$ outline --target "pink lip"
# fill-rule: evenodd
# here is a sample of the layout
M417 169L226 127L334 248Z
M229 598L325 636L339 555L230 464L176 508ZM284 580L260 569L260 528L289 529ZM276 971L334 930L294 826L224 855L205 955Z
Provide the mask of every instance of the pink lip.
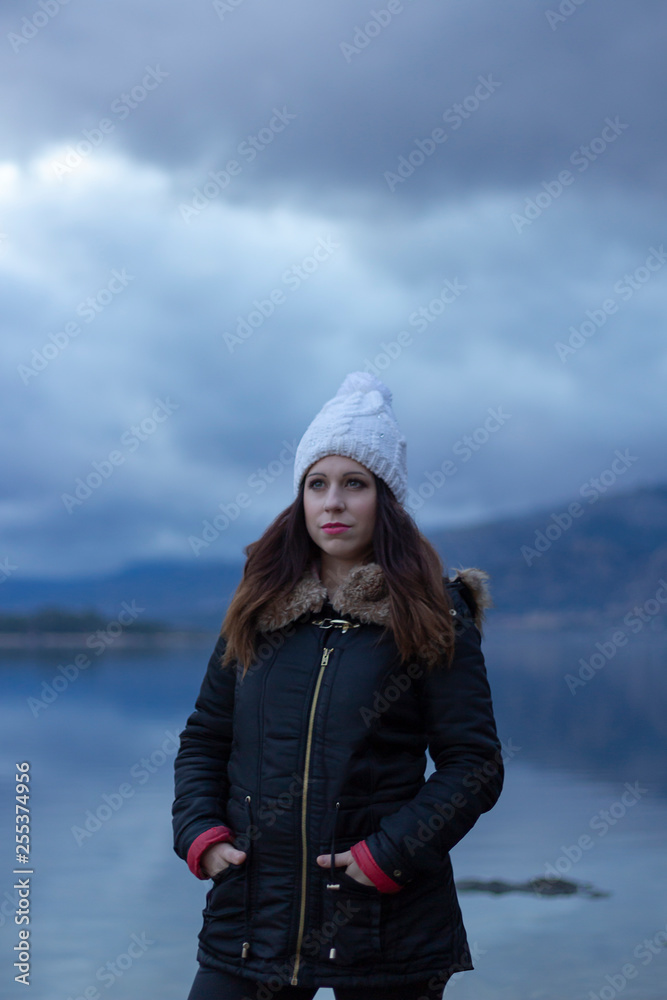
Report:
M341 533L347 530L350 526L341 524L331 523L333 524L323 525L322 530L329 534L333 535Z

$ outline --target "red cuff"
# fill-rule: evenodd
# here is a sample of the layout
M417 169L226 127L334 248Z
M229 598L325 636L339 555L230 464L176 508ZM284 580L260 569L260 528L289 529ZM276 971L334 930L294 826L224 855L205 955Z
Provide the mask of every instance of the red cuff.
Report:
M202 873L200 864L202 855L212 844L228 841L234 839L234 834L232 830L225 826L219 826L210 829L199 835L193 842L187 854L187 862L188 866L195 876L200 879L205 879L210 877Z
M353 845L350 849L355 861L359 867L373 882L380 892L393 893L398 891L404 887L397 883L383 872L384 871L378 866L366 844L365 840Z

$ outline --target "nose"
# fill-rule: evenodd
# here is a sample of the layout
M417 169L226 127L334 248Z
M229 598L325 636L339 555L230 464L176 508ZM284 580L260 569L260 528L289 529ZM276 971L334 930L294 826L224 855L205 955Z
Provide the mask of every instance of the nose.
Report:
M344 506L344 501L338 487L332 484L329 488L326 495L324 504L325 510L341 510Z

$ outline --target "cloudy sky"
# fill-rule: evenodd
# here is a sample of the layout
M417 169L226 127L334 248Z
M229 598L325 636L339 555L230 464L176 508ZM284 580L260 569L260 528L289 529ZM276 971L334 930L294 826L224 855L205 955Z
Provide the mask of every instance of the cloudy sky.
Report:
M219 0L215 2L28 0L2 6L0 257L3 303L1 559L4 577L105 572L142 558L234 559L292 499L292 451L310 420L350 371L373 370L389 385L407 442L412 499L449 459L449 473L428 498L412 504L421 527L472 523L541 506L560 512L596 477L611 491L664 481L667 270L664 42L667 10L659 0L630 4L620 0L382 0L377 4ZM193 541L217 515L220 532L194 555Z

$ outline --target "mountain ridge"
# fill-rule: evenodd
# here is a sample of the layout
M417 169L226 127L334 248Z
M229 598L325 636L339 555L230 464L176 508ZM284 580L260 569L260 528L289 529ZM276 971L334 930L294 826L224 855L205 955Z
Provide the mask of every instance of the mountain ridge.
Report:
M566 502L527 513L451 529L431 529L427 536L443 558L446 572L453 576L457 566L478 566L489 574L494 607L487 615L532 617L534 621L599 617L610 619L631 609L634 604L652 599L667 576L667 484L605 494L593 503ZM146 617L167 620L174 628L219 628L227 605L242 575L243 561L204 561L189 559L142 560L128 563L116 572L61 579L11 577L0 590L0 611L23 613L48 605L71 609L91 609L112 616L123 601L136 600ZM575 514L573 504L578 503L581 511Z

